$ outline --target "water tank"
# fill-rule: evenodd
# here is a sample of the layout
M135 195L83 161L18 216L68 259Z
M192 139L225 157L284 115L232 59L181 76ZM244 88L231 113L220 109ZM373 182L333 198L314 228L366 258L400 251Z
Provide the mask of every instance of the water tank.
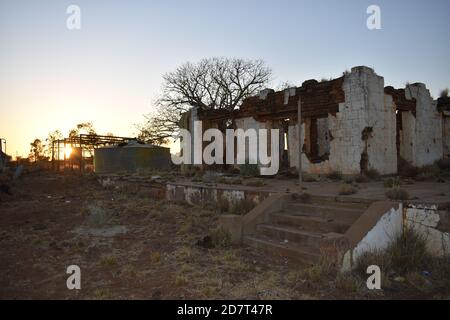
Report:
M164 147L148 144L143 144L133 141L128 144L98 148L94 150L94 172L99 174L114 173L132 173L139 169L160 170L170 169L171 163L170 149Z

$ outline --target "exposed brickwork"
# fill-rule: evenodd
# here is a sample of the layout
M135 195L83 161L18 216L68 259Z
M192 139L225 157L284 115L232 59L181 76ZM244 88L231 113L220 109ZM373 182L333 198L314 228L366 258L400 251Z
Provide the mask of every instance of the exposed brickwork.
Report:
M414 113L415 115L416 109L416 100L415 98L409 99L407 99L405 93L405 89L396 89L391 86L389 86L384 88L385 95L386 94L391 95L393 99L393 101L397 110L404 111L410 111Z

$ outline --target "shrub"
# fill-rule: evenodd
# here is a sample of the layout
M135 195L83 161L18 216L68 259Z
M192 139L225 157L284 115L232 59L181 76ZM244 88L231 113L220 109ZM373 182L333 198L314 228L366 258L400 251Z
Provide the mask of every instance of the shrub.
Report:
M89 226L96 228L102 227L103 226L108 223L111 217L108 213L106 209L101 206L101 203L95 203L87 206L88 216L87 221Z
M385 193L387 197L388 198L392 200L408 200L410 197L408 192L401 188L395 187L390 189Z
M243 215L247 213L253 209L256 205L253 200L248 199L244 198L235 202L231 205L231 210L230 210L232 214Z
M349 195L357 193L357 188L351 184L345 183L344 183L340 185L339 190L339 194L342 195Z
M367 267L371 265L378 265L385 273L394 272L402 274L417 271L421 271L429 262L431 257L426 248L426 239L411 228L406 228L403 232L394 238L385 251L380 251L366 252L357 259L355 271L364 276L366 273Z
M427 265L431 257L426 248L426 238L418 233L412 228L409 227L404 230L402 234L396 237L386 251L390 260L391 268L395 271L402 273L420 270Z
M399 177L395 177L393 178L389 178L384 181L384 187L387 188L399 188L401 185L401 181Z
M225 248L230 246L231 244L231 235L228 230L225 229L221 227L218 227L212 231L211 238L212 242L215 247L220 247Z

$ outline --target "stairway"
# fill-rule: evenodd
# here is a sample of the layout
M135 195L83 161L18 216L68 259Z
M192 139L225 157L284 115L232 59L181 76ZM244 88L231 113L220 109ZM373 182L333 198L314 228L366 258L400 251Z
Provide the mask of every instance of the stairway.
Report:
M263 250L268 253L304 263L312 264L318 261L320 257L320 252L319 252L321 240L325 238L327 234L333 234L333 236L343 235L350 226L354 223L370 204L369 202L359 200L341 199L337 199L333 197L323 197L313 196L308 202L292 199L285 203L281 211L269 214L268 221L257 225L254 233L244 237L244 243L253 247Z

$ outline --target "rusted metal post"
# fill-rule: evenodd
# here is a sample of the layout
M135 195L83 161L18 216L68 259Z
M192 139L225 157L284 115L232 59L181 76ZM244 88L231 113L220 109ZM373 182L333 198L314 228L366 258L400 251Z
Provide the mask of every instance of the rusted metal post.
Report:
M51 156L51 160L52 170L54 170L54 141L52 141L52 147Z
M66 169L66 139L64 139L64 143L63 156L64 161L63 168L64 173Z
M299 97L298 104L298 136L299 140L298 142L299 146L298 157L298 166L299 186L299 192L301 193L303 192L302 185L302 163L301 159L302 157L302 147L303 143L301 126L302 121L301 114L301 97Z

